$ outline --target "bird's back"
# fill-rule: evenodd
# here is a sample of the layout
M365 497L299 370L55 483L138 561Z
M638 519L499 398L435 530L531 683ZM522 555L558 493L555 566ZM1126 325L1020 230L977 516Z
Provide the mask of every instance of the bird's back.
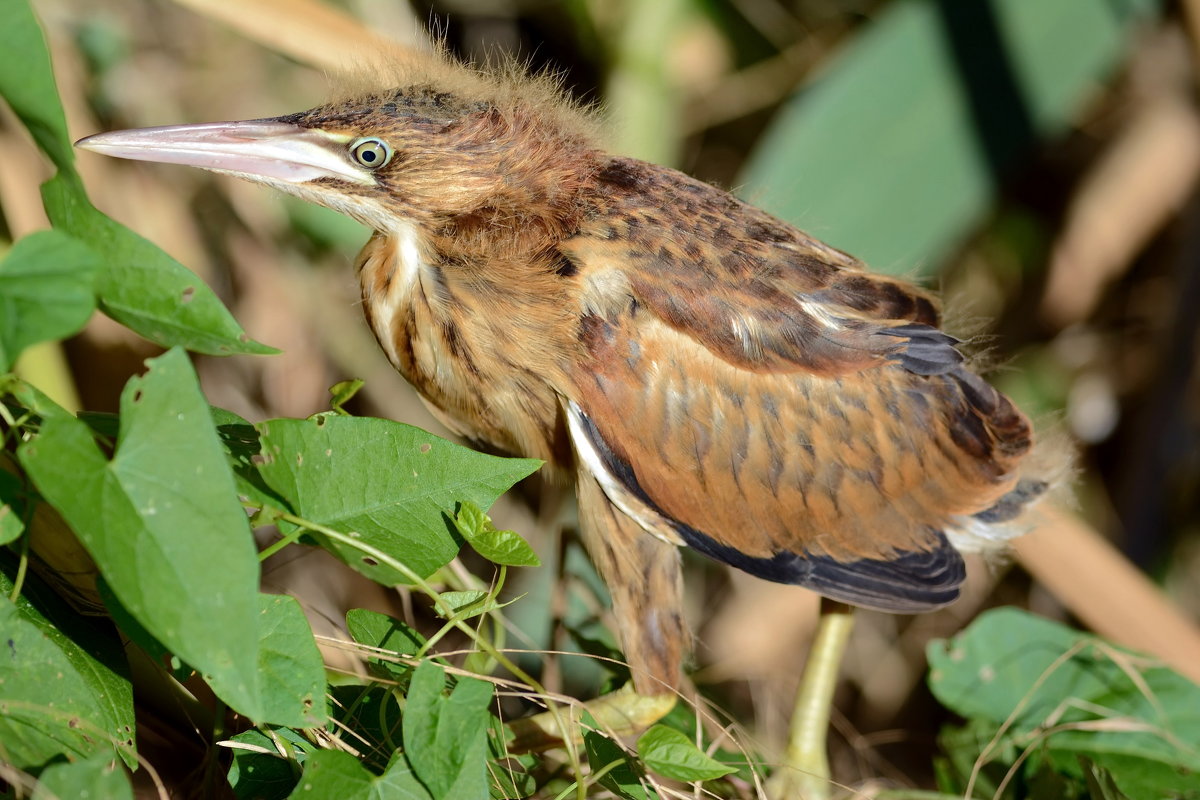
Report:
M1012 403L969 369L954 339L939 331L937 306L927 293L900 280L867 272L859 262L713 187L668 169L616 158L596 174L602 188L598 210L562 248L577 266L582 286L579 335L586 349L569 390L576 446L612 501L650 530L768 579L804 584L857 604L905 611L943 604L954 598L964 573L957 549L972 546L974 535L1009 519L1045 485L1021 479L1020 463L1033 445L1030 424Z

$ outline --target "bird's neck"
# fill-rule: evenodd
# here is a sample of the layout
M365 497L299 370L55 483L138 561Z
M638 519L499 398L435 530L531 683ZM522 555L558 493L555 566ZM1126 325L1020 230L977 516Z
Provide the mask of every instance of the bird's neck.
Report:
M416 389L443 423L459 434L507 452L555 461L563 460L566 446L558 429L559 395L575 335L568 288L546 256L523 247L520 237L513 236L506 249L497 247L487 259L475 251L471 238L454 237L407 220L373 236L359 256L358 269L367 320L390 361Z

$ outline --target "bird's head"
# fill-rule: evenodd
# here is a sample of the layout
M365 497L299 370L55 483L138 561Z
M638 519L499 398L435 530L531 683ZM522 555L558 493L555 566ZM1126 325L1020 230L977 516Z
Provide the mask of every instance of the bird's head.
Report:
M348 215L377 230L387 233L401 224L416 225L431 236L451 239L498 235L560 234L571 225L579 190L594 169L595 151L585 117L544 89L532 92L504 82L467 92L445 91L429 83L374 93L275 118L125 130L88 136L76 143L81 148L123 158L189 165L262 183Z

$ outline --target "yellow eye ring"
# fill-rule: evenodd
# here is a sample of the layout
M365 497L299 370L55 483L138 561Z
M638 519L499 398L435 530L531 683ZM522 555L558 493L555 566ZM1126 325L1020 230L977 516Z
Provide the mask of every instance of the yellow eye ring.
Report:
M358 140L353 143L350 148L350 154L358 165L371 170L377 170L389 162L393 154L392 148L386 143L380 139L371 137Z

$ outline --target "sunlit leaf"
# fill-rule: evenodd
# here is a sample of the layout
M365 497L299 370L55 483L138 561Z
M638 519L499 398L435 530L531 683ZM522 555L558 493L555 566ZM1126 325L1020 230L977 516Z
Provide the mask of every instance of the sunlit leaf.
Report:
M29 130L38 145L58 167L70 169L73 163L73 154L68 136L64 113L58 99L47 47L40 28L27 0L0 0L0 73L0 93Z
M312 630L297 600L287 595L259 594L258 641L258 669L255 674L257 692L263 705L261 719L298 727L313 727L324 723L326 717L324 703L326 680L324 663L313 637Z
M155 639L204 674L214 690L233 707L256 721L300 725L313 723L312 652L303 650L285 654L274 650L271 638L280 634L275 614L260 616L257 558L245 513L238 502L230 469L190 363L180 349L149 362L147 375L129 380L121 399L121 428L111 462L98 447L87 425L62 411L47 413L37 437L21 446L18 456L40 492L65 518L90 553L119 602ZM281 674L291 674L297 658L307 661L309 679L301 681L310 695L285 698L266 678L279 658ZM285 645L289 650L297 640L294 613Z
M403 734L404 746L410 764L434 800L485 800L488 796L486 769L486 737L490 716L487 710L492 698L492 687L490 683L470 678L460 678L448 697L443 694L444 669L426 660L415 672L411 680L405 711Z
M1067 726L1038 740L1038 747L1060 770L1082 779L1079 754L1110 772L1121 791L1136 799L1161 796L1200 797L1200 752L1192 744L1200 740L1200 687L1160 664L1106 644L1098 638L1010 607L986 612L958 637L929 645L930 689L942 703L980 728L976 740L989 739L988 724L996 729L1009 720L1007 738L1016 744L1050 726Z
M132 689L128 675L124 673L120 643L111 627L87 625L52 592L27 576L25 592L14 604L8 600L14 586L7 569L0 571L0 631L4 632L0 665L0 739L4 749L4 760L22 769L38 766L61 754L80 759L96 755L108 760L118 754L128 765L136 765L133 736L134 723Z
M540 566L541 562L527 541L514 531L496 529L491 520L479 507L468 501L463 501L454 519L458 530L477 553L495 563L510 566Z
M77 176L62 172L43 185L43 201L48 215L55 226L86 242L103 260L103 268L98 272L95 285L100 308L104 313L148 339L164 347L179 346L198 352L215 355L275 353L275 349L250 339L210 288L192 272L154 245L95 209L87 198Z
M0 372L10 369L23 349L38 342L65 338L81 329L97 306L93 287L100 262L95 253L76 239L57 231L42 231L22 238L0 263Z
M263 461L258 470L268 486L302 518L335 529L398 560L424 578L455 557L460 545L449 516L458 501L468 501L485 508L518 480L533 472L541 463L535 460L499 458L469 450L407 425L381 419L326 415L307 420L277 419L259 424ZM315 538L350 566L383 584L407 583L407 577L352 546L314 534Z
M347 629L354 641L364 645L401 655L414 656L426 643L425 637L402 621L380 613L364 609L352 609L346 613ZM406 680L413 668L407 664L382 658L369 657L367 662L375 672L394 680Z
M681 732L662 725L655 725L640 736L637 742L637 751L643 762L648 768L666 777L689 782L709 780L733 773L736 769L721 763L699 750L695 743Z
M43 35L26 0L0 0L0 92L28 129L38 145L58 167L58 174L43 186L43 201L53 225L88 244L100 261L95 284L102 311L163 347L178 346L209 354L270 353L276 350L251 340L212 291L198 277L155 246L97 211L91 204L74 169L74 158Z

